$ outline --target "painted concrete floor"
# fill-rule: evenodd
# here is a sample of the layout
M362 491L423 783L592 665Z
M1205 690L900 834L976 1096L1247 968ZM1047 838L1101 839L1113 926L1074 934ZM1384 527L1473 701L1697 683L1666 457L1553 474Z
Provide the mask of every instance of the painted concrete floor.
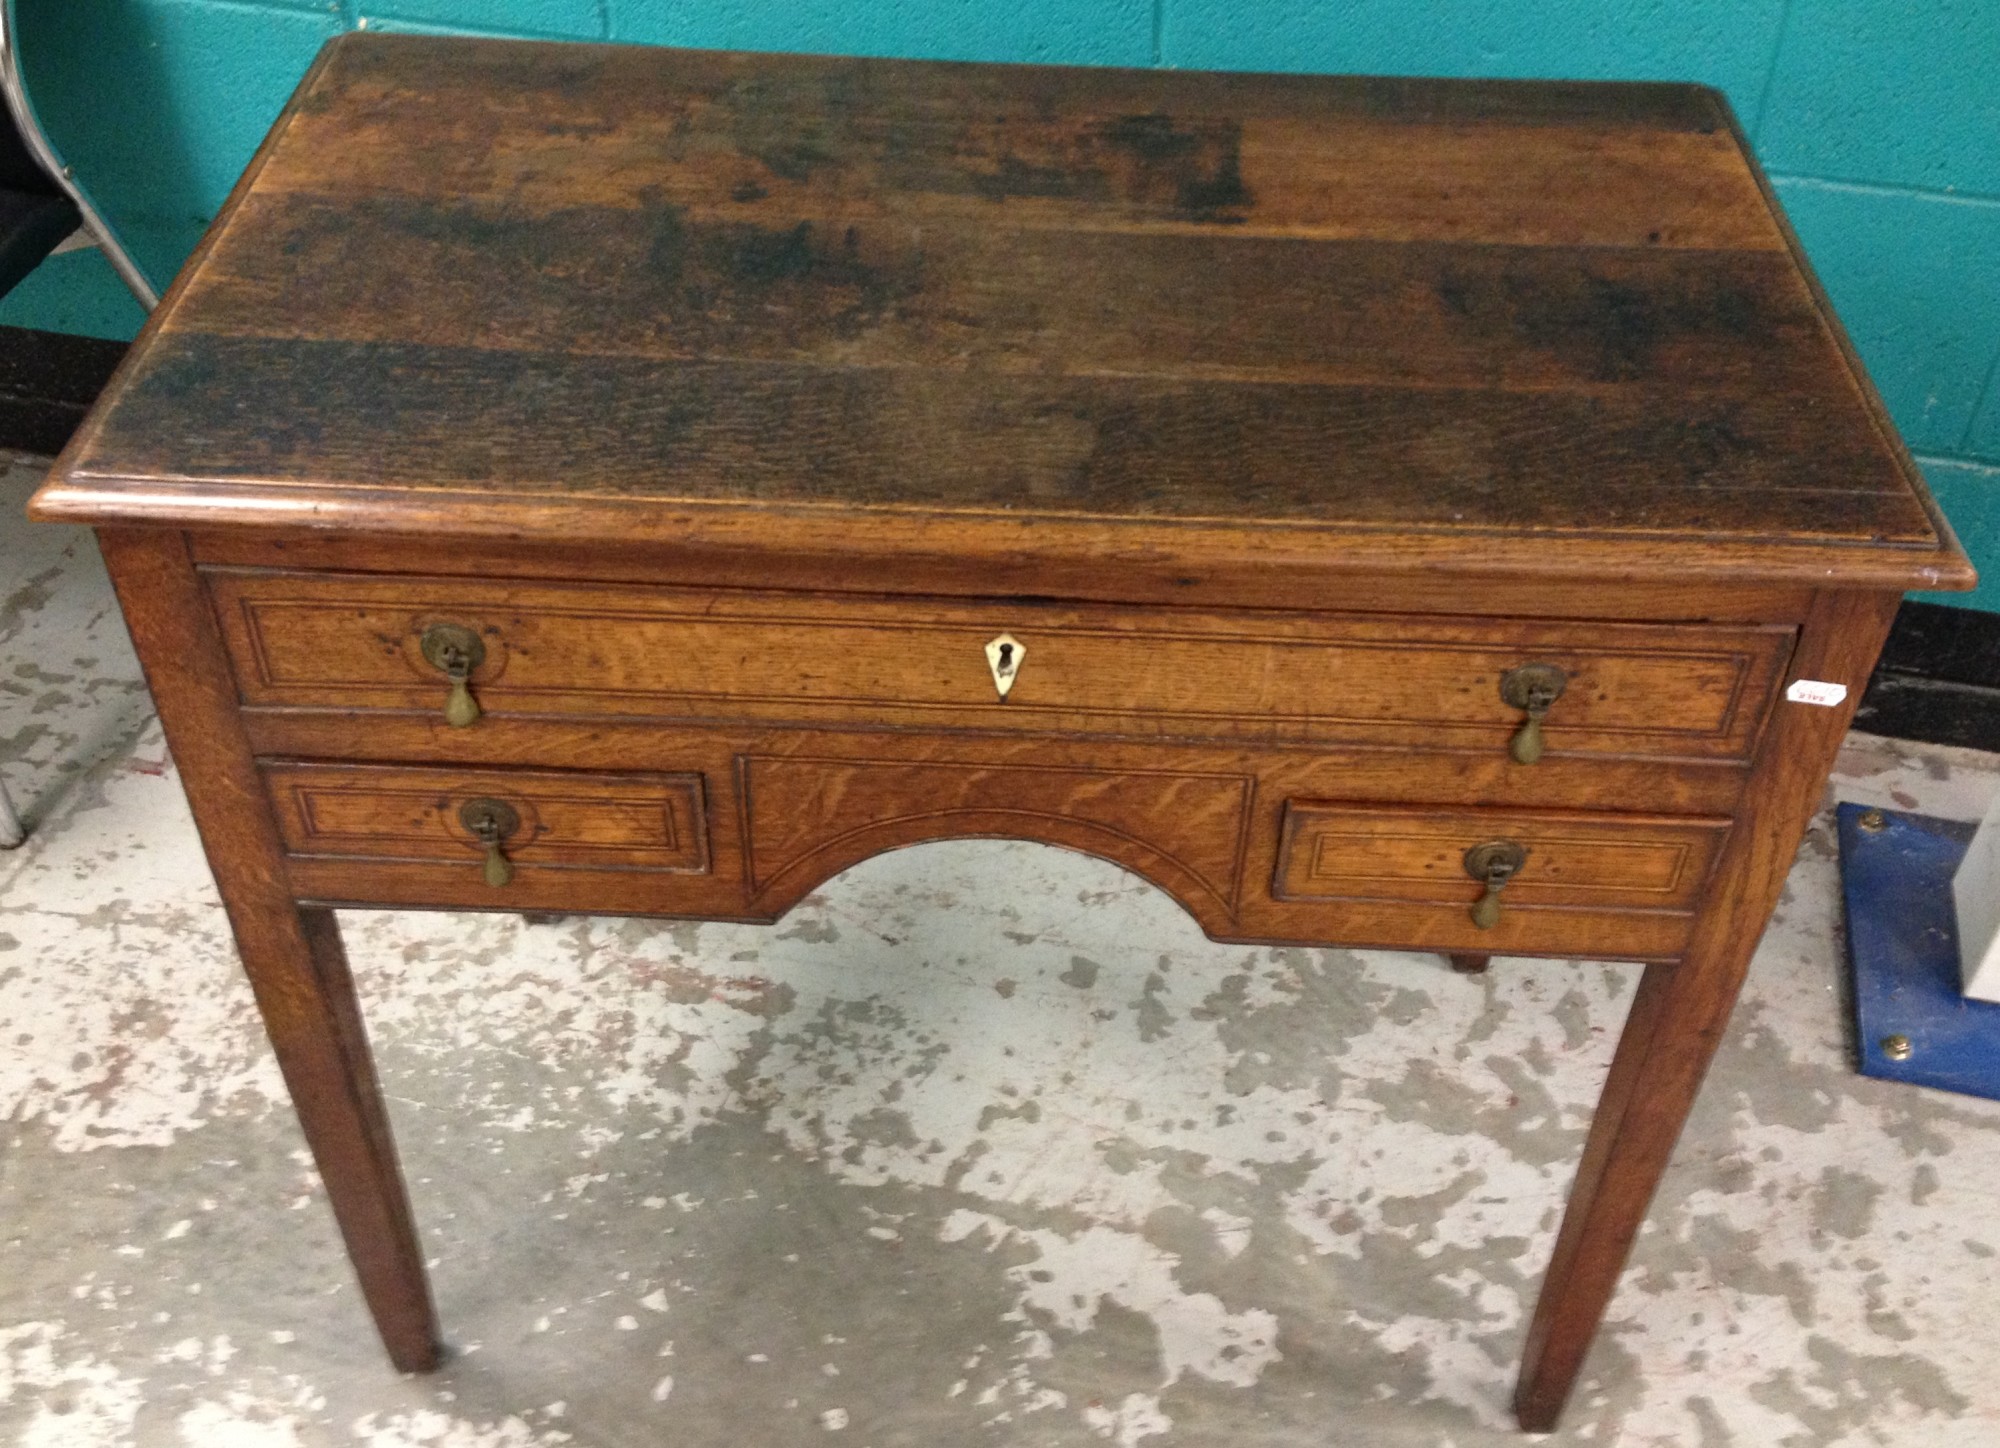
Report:
M1107 864L1038 847L966 842L892 854L847 873L773 929L491 916L344 915L455 1359L428 1379L394 1375L376 1346L230 949L192 829L88 537L7 522L0 542L0 766L35 835L0 866L0 1436L16 1444L538 1448L542 1445L1492 1445L1516 1441L1505 1410L1524 1320L1636 972L1628 967L1500 961L1484 980L1453 977L1435 957L1214 946L1165 898ZM1848 1066L1832 826L1818 823L1558 1442L1647 1446L1999 1444L2000 1105L1858 1079ZM1855 738L1833 788L1840 797L1973 818L2000 784L1995 757ZM32 474L0 480L0 517L17 520Z

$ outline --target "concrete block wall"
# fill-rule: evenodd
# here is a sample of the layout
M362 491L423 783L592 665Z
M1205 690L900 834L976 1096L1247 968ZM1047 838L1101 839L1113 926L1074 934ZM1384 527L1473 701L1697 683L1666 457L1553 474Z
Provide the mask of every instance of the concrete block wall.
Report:
M1936 597L2000 612L2000 80L2000 4L1992 0L1180 0L17 0L28 81L50 130L150 271L163 283L184 258L321 42L345 28L423 30L686 45L1041 62L1308 71L1702 80L1729 94L1857 345L1945 508L1989 580L1977 594ZM82 252L54 259L0 306L0 322L128 337L140 319L99 256Z

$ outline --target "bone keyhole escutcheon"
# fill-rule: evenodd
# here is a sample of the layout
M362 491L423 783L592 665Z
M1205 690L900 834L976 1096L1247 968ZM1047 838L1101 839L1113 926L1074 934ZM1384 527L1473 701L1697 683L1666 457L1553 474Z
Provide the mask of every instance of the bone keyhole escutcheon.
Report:
M1026 652L1025 647L1010 635L1002 634L985 645L985 651L994 684L999 698L1003 701L1007 698L1020 670Z

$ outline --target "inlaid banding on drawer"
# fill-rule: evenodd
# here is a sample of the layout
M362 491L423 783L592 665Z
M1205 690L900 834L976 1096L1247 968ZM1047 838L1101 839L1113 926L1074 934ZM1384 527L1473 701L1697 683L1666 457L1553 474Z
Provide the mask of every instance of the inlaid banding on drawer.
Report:
M1482 884L1467 873L1466 852L1490 840L1514 841L1525 850L1525 861L1504 885L1506 909L1528 911L1539 908L1691 911L1729 822L1677 817L1502 809L1425 810L1295 801L1288 805L1273 894L1289 900L1407 900L1469 905L1482 894Z
M1375 741L1505 748L1524 716L1501 696L1502 676L1531 661L1560 668L1568 683L1543 721L1548 752L1746 758L1774 694L1794 631L1774 626L1642 624L1326 614L1303 616L1043 604L969 604L940 600L398 578L213 569L207 574L246 705L257 708L442 711L448 683L418 648L424 629L446 621L478 634L486 646L468 681L484 716L637 717L1285 742ZM1024 650L1004 701L996 688L987 646L1004 638Z
M509 861L534 868L699 873L709 868L702 780L691 774L576 774L558 771L438 769L375 765L275 763L263 767L283 843L292 855L336 859L458 863L475 872L487 846L461 816L467 803L493 799L511 809L519 824L497 842Z

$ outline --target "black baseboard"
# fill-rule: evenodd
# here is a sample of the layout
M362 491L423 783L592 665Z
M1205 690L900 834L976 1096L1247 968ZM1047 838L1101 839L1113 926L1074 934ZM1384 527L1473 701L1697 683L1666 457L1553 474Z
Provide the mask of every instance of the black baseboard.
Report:
M1896 738L2000 752L2000 613L1911 601L1903 603L1855 719L1855 727Z
M0 325L0 449L48 455L59 452L79 424L127 349L126 343Z
M1855 719L1855 728L1893 738L2000 752L2000 691L1924 678L1918 675L1880 671L1873 677Z
M2000 614L1925 603L1903 603L1876 671L1857 711L1855 727L1896 738L2000 752ZM124 343L0 326L0 448L52 456L66 443L127 349Z

